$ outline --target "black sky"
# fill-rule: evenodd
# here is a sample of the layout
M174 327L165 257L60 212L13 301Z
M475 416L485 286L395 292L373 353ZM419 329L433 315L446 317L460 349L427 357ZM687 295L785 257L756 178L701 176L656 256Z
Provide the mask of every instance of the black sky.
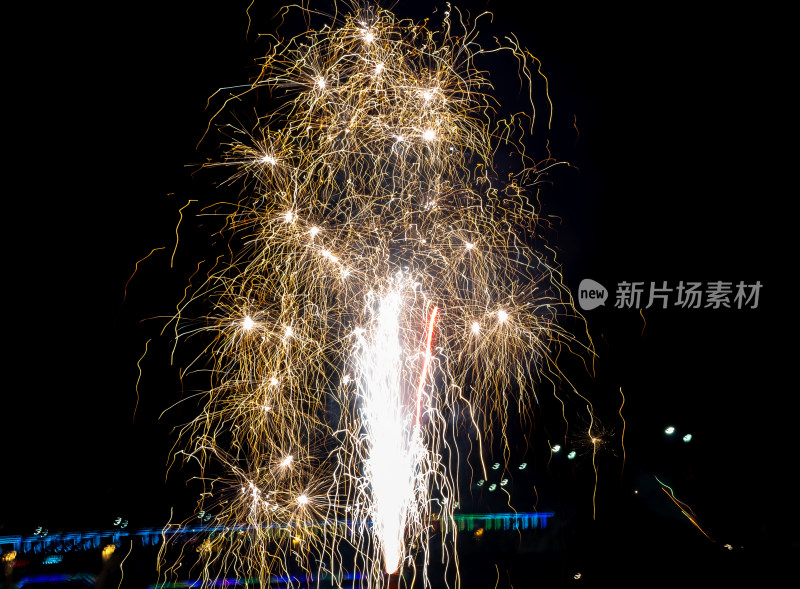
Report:
M554 156L574 164L553 174L553 186L542 195L544 213L561 219L551 237L571 289L588 276L612 288L618 281L760 281L763 286L758 310L646 310L647 327L636 311L607 308L585 313L600 357L597 378L585 385L612 419L622 386L625 391L629 474L625 485L661 472L699 502L711 526L730 535L748 517L743 542L789 542L793 513L788 482L796 465L791 437L795 393L789 277L796 267L786 222L796 189L780 183L785 162L782 46L778 15L703 11L695 7L641 8L635 13L597 4L586 12L575 5L512 7L511 3L472 1L468 5L493 9L496 34L512 31L541 61L555 109L550 141ZM179 209L191 199L190 213L225 196L208 176L190 174L207 153L195 149L211 116L205 101L217 88L247 83L262 48L254 32L273 32L278 4L257 1L248 36L247 1L71 5L38 3L6 24L18 28L6 92L16 106L5 110L8 144L4 206L6 225L6 371L1 420L3 458L0 533L35 528L103 527L121 514L137 525L161 526L182 500L180 474L170 487L162 483L178 413L159 422L158 414L182 397L176 369L169 366L170 339L154 338L144 363L135 422L137 361L164 321L146 318L170 315L198 261L192 247L202 248L208 222L185 216L174 270L169 270ZM661 432L669 424L694 435L692 455L668 445ZM426 16L437 3L411 6L400 0L394 10L401 15ZM166 248L141 265L122 297L136 262L157 246ZM608 501L617 506L628 488L615 482Z

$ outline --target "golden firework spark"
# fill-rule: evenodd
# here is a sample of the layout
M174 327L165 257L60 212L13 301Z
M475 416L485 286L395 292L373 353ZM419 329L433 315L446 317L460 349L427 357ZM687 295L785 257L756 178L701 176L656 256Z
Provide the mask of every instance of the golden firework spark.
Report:
M204 539L200 553L204 580L230 573L264 582L291 569L334 577L355 567L374 586L384 586L387 574L424 565L434 519L450 519L458 499L454 470L458 454L453 435L460 419L476 425L483 437L499 422L502 436L509 403L527 409L537 372L558 372L552 359L577 341L555 321L561 314L575 312L558 274L531 245L538 220L536 192L542 171L556 162L537 163L525 154L524 141L533 117L521 112L501 119L488 76L475 62L483 55L505 51L530 87L538 61L513 42L486 50L477 45L477 29L456 10L445 13L440 29L401 19L380 8L354 8L350 14L287 40L275 40L248 92L266 93L268 108L250 129L227 127L229 140L221 164L233 168L231 182L241 181L242 196L227 225L244 245L225 268L212 272L197 293L180 306L176 320L178 338L206 331L214 336L204 358L211 360L212 381L202 414L181 431L182 448L175 457L199 464L206 487L201 506L231 531ZM493 157L499 148L513 155L516 171L503 180L494 172ZM201 321L186 321L187 306L199 298L213 302L213 312ZM163 548L163 574L176 572ZM319 15L300 8L310 23Z

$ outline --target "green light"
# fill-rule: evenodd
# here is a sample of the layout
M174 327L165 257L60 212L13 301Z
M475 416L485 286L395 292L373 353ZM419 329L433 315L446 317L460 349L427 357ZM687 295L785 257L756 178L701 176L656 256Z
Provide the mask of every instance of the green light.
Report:
M576 451L572 450L567 456L567 458L571 460L575 458L576 456Z
M692 440L692 436L691 434L687 434L682 437L683 441L687 443L691 441Z

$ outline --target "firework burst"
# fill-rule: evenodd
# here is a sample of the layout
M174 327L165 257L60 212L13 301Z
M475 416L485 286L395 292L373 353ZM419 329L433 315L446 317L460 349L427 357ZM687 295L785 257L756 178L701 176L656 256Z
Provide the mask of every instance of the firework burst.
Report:
M556 371L551 360L576 341L555 322L572 304L556 273L532 246L537 219L536 185L550 161L537 164L525 154L523 141L533 119L522 112L500 119L488 75L475 64L483 54L505 52L530 86L535 59L513 43L485 50L476 44L477 30L456 12L446 13L439 29L396 18L390 11L364 8L285 41L275 40L248 92L266 93L268 108L251 128L224 127L230 140L219 164L233 168L231 182L241 181L242 197L227 223L244 246L223 269L211 273L195 297L212 302L212 312L201 321L188 321L189 305L176 316L179 337L210 331L214 339L204 358L211 360L212 382L202 414L182 430L179 458L202 465L203 509L216 513L216 523L239 530L205 540L201 562L207 582L225 571L266 582L270 576L300 569L317 576L356 568L376 587L386 583L386 573L417 567L431 539L431 521L450 519L457 501L454 430L466 419L483 437L504 421L509 402L526 409L538 371ZM516 172L501 181L494 172L493 157L499 147L514 154ZM176 571L163 552L163 574Z

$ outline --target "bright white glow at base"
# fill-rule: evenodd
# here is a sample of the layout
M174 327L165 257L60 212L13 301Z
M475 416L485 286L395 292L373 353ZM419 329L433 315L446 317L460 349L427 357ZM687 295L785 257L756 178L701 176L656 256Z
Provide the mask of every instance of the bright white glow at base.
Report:
M665 429L665 433L669 435L673 434L675 432L675 428L672 426L670 426Z
M473 322L471 328L472 333L476 335L480 333L480 324L477 322Z
M427 129L423 134L423 139L427 141L431 141L435 139L436 137L436 132L432 129Z
M500 323L505 322L508 318L509 317L507 312L503 310L499 310L497 314L498 320Z
M247 331L251 330L254 326L254 322L250 316L246 316L242 322L242 328Z
M421 502L418 497L417 478L426 455L410 396L417 392L404 370L409 354L402 346L401 317L405 310L401 285L397 285L380 299L371 301L373 315L370 327L357 333L356 363L358 372L357 384L361 408L360 413L368 441L369 454L365 462L365 475L369 484L372 503L370 517L383 554L385 571L391 573L398 570L405 551L404 538L407 523L420 520Z

